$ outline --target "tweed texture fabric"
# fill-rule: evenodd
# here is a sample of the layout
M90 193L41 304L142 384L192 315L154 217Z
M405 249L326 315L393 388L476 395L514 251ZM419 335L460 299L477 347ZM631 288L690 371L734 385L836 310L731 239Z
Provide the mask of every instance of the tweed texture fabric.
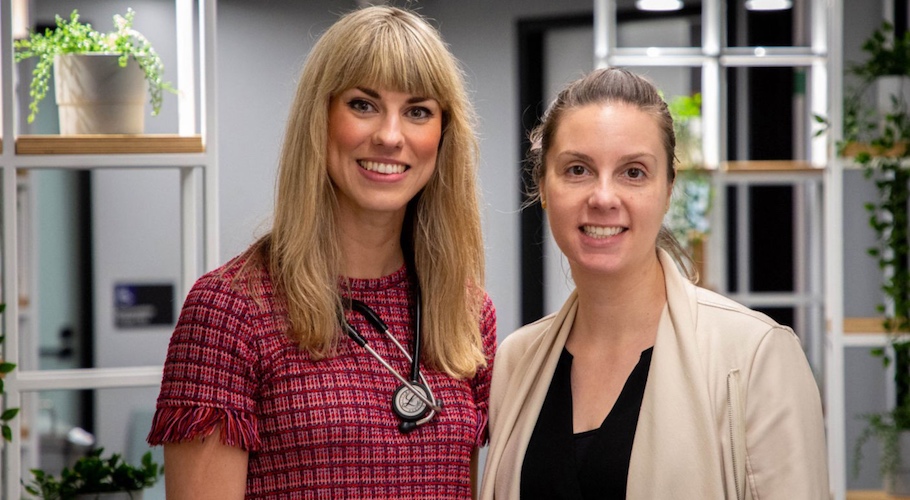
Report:
M474 448L485 444L489 389L496 341L495 310L489 298L485 296L480 325L488 365L466 381L420 366L436 397L443 401L443 411L430 422L405 435L398 431L399 420L391 410L391 396L400 383L360 346L343 336L334 357L314 361L285 335L286 317L263 268L253 280L234 280L245 261L243 255L200 278L189 293L170 343L156 413L148 440L151 445L184 441L211 434L216 424L221 424L221 442L250 451L246 498L332 499L355 498L471 498L469 459ZM373 307L403 346L410 346L413 336L410 305L411 287L406 267L379 279L346 279L346 294ZM406 377L411 364L385 335L375 330L360 314L348 312L347 318L376 351Z

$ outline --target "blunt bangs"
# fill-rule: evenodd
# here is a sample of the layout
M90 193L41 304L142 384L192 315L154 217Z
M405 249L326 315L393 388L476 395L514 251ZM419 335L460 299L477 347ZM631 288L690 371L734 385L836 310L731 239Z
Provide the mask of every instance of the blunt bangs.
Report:
M363 85L397 91L437 100L444 110L448 109L449 95L443 91L449 84L451 70L447 66L448 59L443 46L428 48L411 26L400 23L383 23L382 25L361 34L350 47L346 56L338 58L339 66L336 70L340 76L337 88L331 93L336 94L348 89Z

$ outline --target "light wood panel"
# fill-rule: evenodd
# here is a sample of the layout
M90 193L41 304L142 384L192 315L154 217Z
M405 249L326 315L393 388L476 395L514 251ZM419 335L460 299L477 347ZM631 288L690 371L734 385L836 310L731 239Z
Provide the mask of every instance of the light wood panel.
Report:
M106 134L104 135L28 135L19 136L16 141L16 153L23 155L99 154L155 154L178 153L202 153L205 149L200 135L182 136L171 134L145 134L139 135L117 134Z

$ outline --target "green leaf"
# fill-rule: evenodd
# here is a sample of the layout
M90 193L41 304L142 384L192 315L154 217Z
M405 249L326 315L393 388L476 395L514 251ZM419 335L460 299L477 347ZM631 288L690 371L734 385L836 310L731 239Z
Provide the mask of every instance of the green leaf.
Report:
M0 374L6 374L11 372L17 365L13 363L6 362L2 362L1 364L0 362Z
M6 410L0 414L0 420L7 421L11 420L19 413L20 409L18 408L11 408Z
M1 424L3 425L0 425L0 432L2 432L3 439L8 442L12 442L12 432L11 427L5 424Z

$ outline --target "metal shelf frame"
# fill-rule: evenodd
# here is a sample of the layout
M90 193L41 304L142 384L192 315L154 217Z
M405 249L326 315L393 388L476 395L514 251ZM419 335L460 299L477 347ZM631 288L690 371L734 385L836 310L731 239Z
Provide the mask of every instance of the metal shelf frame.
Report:
M18 253L20 236L26 228L18 228L17 174L30 169L168 168L180 170L181 236L181 291L183 295L203 271L214 268L219 258L218 217L218 184L216 80L216 0L175 0L177 49L177 87L185 90L178 99L178 136L201 136L204 151L199 153L22 155L16 153L17 124L12 27L12 0L0 0L0 105L3 145L0 161L2 176L2 300L7 304L2 326L6 337L2 352L7 361L19 364L27 341L20 328L20 316L27 313L28 300L20 307L19 266L30 261ZM132 387L153 387L160 384L162 366L78 369L74 370L15 370L6 376L3 408L21 407L24 394L35 391L66 389L90 389ZM21 499L22 491L19 479L22 475L22 459L21 416L10 422L14 437L11 443L0 444L0 499ZM200 77L198 83L195 78L197 67ZM201 117L197 119L197 99Z
M842 164L836 158L835 145L840 137L841 106L831 104L842 102L843 57L840 42L843 31L843 0L808 0L804 3L809 23L805 45L790 47L745 47L724 45L724 0L701 0L702 47L617 47L616 0L594 0L594 42L595 66L684 66L701 68L702 116L702 152L706 169L714 170L715 195L714 206L725 206L724 194L727 186L735 186L740 196L747 196L745 186L786 183L794 186L797 274L795 290L792 294L735 294L734 299L758 305L787 305L796 308L805 319L804 326L813 332L806 344L807 354L816 370L821 370L819 380L825 404L832 499L846 499L846 469L844 395L843 275L842 220L836 216L842 208L843 193ZM799 139L806 144L803 158L796 159L808 168L789 171L757 164L762 162L737 162L742 167L732 171L725 167L727 141L723 124L726 114L726 69L739 67L800 67L808 74L806 111L801 118L806 133ZM728 237L748 241L749 234L726 235L722 210L713 210L708 254L720 256L726 255L725 241ZM708 275L716 289L726 291L725 258L709 259ZM749 259L740 246L738 277L741 288L748 289L748 271L741 265ZM814 116L827 116L832 126L826 133L814 134L819 128ZM740 227L747 223L749 216L741 206L736 215ZM877 338L856 339L852 342L874 342Z

